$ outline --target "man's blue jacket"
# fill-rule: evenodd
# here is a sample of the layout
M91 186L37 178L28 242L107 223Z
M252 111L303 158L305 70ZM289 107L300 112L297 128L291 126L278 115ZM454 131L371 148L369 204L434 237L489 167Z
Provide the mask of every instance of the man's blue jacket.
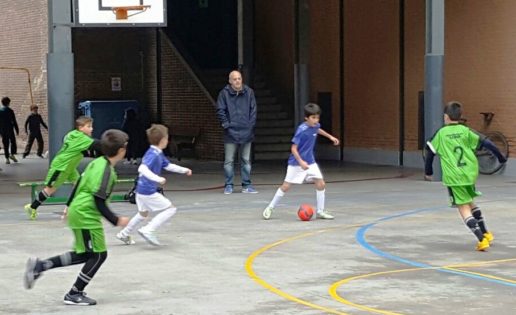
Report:
M254 92L249 86L243 85L242 91L236 91L228 84L220 91L217 102L216 111L218 117L224 130L224 143L231 143L242 144L254 141L254 131L257 115L257 107Z

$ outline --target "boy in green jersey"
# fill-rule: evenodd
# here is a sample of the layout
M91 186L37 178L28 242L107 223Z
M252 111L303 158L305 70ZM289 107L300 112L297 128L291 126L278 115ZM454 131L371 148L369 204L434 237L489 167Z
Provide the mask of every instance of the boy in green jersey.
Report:
M130 218L116 216L109 208L107 204L117 178L114 167L117 162L123 159L126 153L126 147L128 136L123 131L111 129L104 132L101 138L101 147L104 155L90 162L76 184L68 202L69 207L68 218L68 224L75 237L74 249L66 253L42 260L35 258L28 259L24 280L25 287L31 290L36 279L40 277L44 271L55 268L78 264L84 264L73 286L64 298L64 303L71 305L95 305L96 301L86 296L84 290L107 257L107 252L103 227L101 218L104 217L115 226L126 226Z
M32 220L36 219L37 215L37 209L49 196L53 195L58 188L66 181L75 182L79 177L79 173L77 167L84 156L84 152L94 148L98 146L98 141L95 141L91 136L93 129L93 121L91 117L82 116L76 119L75 124L76 129L69 132L65 135L62 146L52 161L45 180L45 186L38 194L34 201L30 204L25 205L25 209Z
M505 163L506 159L492 142L460 123L460 119L462 115L462 104L454 101L447 104L444 109L444 126L440 128L426 146L425 173L425 179L432 180L432 163L436 153L440 157L443 176L443 183L448 189L452 206L456 206L467 227L474 233L478 240L476 249L480 251L486 250L494 239L493 234L488 231L480 209L472 200L482 194L475 189L475 184L479 173L477 158L474 151L483 147L491 151L501 163Z

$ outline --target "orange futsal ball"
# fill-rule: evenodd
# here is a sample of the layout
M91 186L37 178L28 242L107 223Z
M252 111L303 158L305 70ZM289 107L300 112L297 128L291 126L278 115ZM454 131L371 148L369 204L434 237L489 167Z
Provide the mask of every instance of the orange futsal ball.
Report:
M314 215L314 211L311 205L307 204L303 204L299 207L298 212L298 217L303 221L309 221L312 217Z

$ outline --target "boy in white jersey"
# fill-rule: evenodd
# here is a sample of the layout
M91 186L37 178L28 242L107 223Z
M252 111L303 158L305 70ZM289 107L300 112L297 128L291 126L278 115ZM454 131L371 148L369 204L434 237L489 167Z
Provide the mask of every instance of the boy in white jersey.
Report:
M314 158L314 148L316 141L317 135L321 135L329 139L335 145L339 145L339 140L330 134L321 129L319 124L321 109L317 104L309 103L304 108L305 122L299 125L293 138L292 139L291 154L288 160L288 164L287 173L283 184L279 187L270 203L263 211L263 219L269 220L275 207L280 200L290 188L291 184L301 184L304 182L313 182L316 187L317 210L316 217L322 219L333 219L334 216L325 211L325 183L321 172Z
M172 172L180 173L192 176L192 170L170 163L162 151L168 144L168 128L162 125L154 124L147 131L147 136L151 146L146 152L138 169L139 175L136 187L136 203L138 208L138 212L130 221L125 228L115 236L120 240L129 245L134 243L130 235L134 228L140 223L145 220L150 212L156 212L161 211L148 224L138 230L138 232L146 241L155 246L159 246L160 244L154 233L156 229L169 219L175 214L177 209L165 196L158 192L158 185L164 185L166 181L165 177L160 176L162 169Z

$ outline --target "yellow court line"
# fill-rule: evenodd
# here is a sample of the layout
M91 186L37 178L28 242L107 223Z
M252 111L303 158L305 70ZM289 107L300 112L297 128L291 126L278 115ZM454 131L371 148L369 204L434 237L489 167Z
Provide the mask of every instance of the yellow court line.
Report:
M510 283L516 283L516 281L481 273L467 271L456 268L459 267L464 268L484 265L488 264L508 262L516 261L515 257L510 259L504 259L489 261L450 265L441 267L413 268L396 270L392 270L380 272L366 274L350 277L347 278L334 283L329 289L329 294L336 300L344 304L363 310L386 315L401 315L403 314L373 308L363 305L355 303L341 297L337 292L338 288L343 285L352 281L365 278L372 277L380 275L406 272L430 270L436 270L443 269L481 276L487 278L503 281Z
M356 225L349 225L330 228L301 234L267 245L253 252L247 259L245 263L245 268L249 276L260 285L270 291L290 301L332 314L347 315L347 313L342 312L303 300L285 292L273 286L258 276L253 269L253 263L258 256L270 249L285 243L310 236L341 228L348 228L359 227L363 225L358 224Z

